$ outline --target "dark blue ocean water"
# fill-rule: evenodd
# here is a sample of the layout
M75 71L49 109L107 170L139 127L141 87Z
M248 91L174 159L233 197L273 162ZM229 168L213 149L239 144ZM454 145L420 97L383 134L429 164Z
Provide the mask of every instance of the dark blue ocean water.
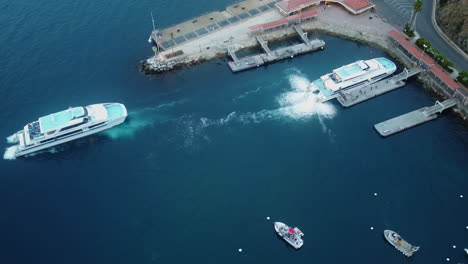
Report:
M105 102L123 102L131 113L126 123L112 130L67 144L28 158L0 161L0 263L286 263L445 263L447 257L454 263L468 263L461 249L468 246L468 161L468 132L450 113L424 125L385 139L379 137L372 127L375 123L435 102L434 98L413 80L401 89L348 109L334 102L317 106L305 88L308 82L337 67L358 60L388 55L374 48L319 34L327 43L326 50L239 74L232 74L221 59L187 69L149 78L138 71L139 61L151 55L147 40L151 27L150 11L154 12L157 25L164 27L215 9L222 9L233 1L183 1L116 0L8 1L0 0L1 15L0 134L6 137L40 116L74 106ZM272 221L282 221L300 228L305 234L305 246L296 252L275 236ZM394 229L422 249L408 260L383 240L383 229Z

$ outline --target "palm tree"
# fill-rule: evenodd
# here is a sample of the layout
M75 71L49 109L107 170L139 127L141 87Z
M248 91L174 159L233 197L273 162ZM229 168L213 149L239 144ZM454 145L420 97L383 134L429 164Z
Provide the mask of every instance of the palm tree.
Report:
M417 15L417 13L421 11L423 6L422 0L416 0L413 6L413 10L411 15L410 22L409 24L412 29L414 29L414 25Z

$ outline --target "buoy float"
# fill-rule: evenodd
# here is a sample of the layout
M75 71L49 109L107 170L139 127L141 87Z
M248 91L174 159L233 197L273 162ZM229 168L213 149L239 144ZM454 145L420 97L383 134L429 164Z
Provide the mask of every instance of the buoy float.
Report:
M371 230L375 229L373 228L375 227L370 227Z
M454 250L456 247L456 245L453 245Z
M446 258L447 261L450 261L450 258Z
M267 220L271 220L270 219L269 215L268 217L266 217Z
M460 195L460 198L463 198L463 195Z
M237 250L240 252L242 252L242 249L240 248Z
M379 194L375 193L374 192L374 196L377 196Z

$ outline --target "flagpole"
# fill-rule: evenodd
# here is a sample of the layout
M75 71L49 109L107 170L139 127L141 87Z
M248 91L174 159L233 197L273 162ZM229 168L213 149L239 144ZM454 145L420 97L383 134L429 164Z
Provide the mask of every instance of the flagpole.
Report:
M152 13L153 12L150 12L152 20L153 30L154 32L155 30L155 24L154 19Z
M153 34L156 34L154 18L153 17L152 12L150 12L152 21L153 29ZM157 55L157 49L158 51L157 47L154 47L153 45L153 50L155 54L155 58ZM154 41L157 43L157 40Z

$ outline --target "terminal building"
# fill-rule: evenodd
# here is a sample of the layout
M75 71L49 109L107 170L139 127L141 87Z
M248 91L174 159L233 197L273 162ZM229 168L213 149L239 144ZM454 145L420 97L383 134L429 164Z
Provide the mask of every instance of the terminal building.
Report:
M307 9L317 6L321 4L326 5L332 4L339 5L345 8L349 12L353 14L360 14L366 11L375 7L375 5L370 3L365 0L316 0L284 0L279 2L274 5L278 8L279 12L286 16L289 16L306 10Z

